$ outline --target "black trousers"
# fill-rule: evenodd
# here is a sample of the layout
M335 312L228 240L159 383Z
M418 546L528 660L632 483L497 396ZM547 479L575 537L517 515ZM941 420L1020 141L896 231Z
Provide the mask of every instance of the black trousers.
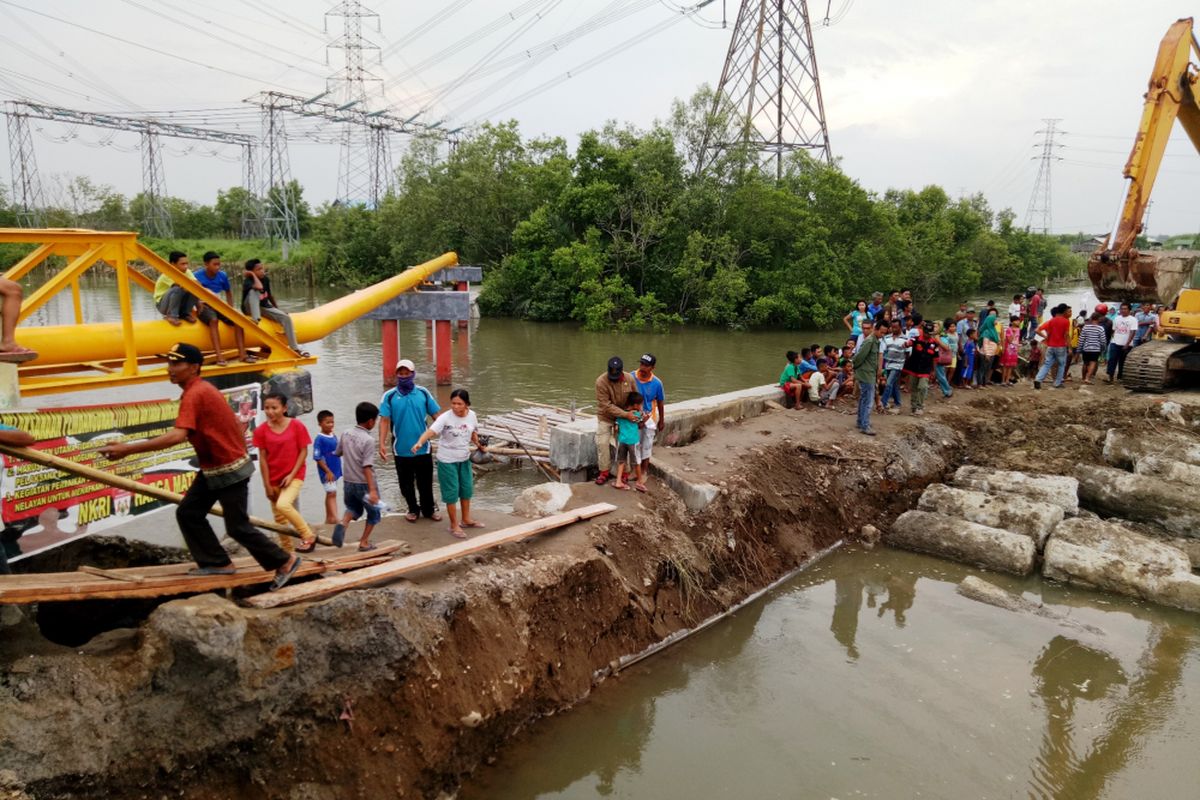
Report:
M248 512L248 479L219 489L211 489L203 473L198 473L176 511L176 518L188 548L199 567L221 567L231 563L229 556L221 546L206 517L216 502L220 502L223 509L226 534L244 546L264 569L275 570L287 563L289 555L273 541L250 523Z
M431 452L426 454L407 457L395 456L395 460L400 491L407 505L407 513L430 517L438 510L433 493L433 458Z

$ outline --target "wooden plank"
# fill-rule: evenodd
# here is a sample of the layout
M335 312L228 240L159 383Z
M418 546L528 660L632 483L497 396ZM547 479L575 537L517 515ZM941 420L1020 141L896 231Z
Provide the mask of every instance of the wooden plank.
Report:
M88 565L79 566L77 571L114 580L136 583L143 583L145 578L140 576L134 575L123 574Z
M24 604L38 602L159 597L175 594L188 594L265 583L273 580L274 572L262 569L253 559L237 559L234 564L238 571L231 575L203 576L188 576L185 572L193 567L191 563L103 571L108 573L137 577L141 581L116 580L106 577L85 578L78 573L53 573L0 576L0 604ZM364 553L354 552L338 558L305 558L296 576L319 574L336 570L351 570L385 563L393 558L393 553L407 545L399 541L382 544L375 550ZM165 568L176 571L168 573L157 571Z
M454 544L398 559L390 563L355 571L350 574L304 585L290 586L268 595L260 595L248 600L249 605L259 608L267 608L323 598L350 589L389 579L508 543L522 540L540 533L560 528L616 510L616 506L606 503L597 503L578 509L557 514L465 540Z
M87 478L103 484L179 505L184 496L171 491L107 472L98 468L64 459L49 453L25 447L18 447L0 444L0 452L15 457L77 476ZM256 527L297 538L303 538L292 527L250 516L249 521ZM327 537L317 536L317 541L324 545L332 545L331 540ZM223 517L222 510L218 504L209 513Z

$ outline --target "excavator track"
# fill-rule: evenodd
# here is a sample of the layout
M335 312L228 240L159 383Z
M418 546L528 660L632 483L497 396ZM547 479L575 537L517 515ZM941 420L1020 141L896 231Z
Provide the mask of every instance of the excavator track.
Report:
M1128 354L1124 363L1122 383L1128 390L1148 392L1163 392L1179 381L1178 368L1172 368L1171 358L1193 346L1188 343L1163 340L1153 340L1134 348Z

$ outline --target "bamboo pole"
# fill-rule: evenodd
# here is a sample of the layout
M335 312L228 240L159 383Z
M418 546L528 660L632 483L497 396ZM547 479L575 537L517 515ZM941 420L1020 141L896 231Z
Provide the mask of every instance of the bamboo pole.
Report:
M47 453L30 448L12 446L0 444L0 453L5 454L80 477L86 478L113 487L172 503L178 505L184 496L171 491L107 472L92 466L81 464ZM297 538L302 538L300 534L290 527L250 516L250 523L257 527ZM317 536L317 541L324 545L332 545L332 541L327 537ZM223 517L223 510L218 505L213 507L210 513Z
M513 437L515 442L524 450L526 454L530 459L552 483L558 481L546 468L543 464L537 461L529 452L525 446L510 428L508 430Z

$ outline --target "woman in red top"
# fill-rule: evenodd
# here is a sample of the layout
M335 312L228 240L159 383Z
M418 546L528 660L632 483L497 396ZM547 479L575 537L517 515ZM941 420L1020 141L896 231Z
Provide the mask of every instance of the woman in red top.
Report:
M302 536L302 543L295 548L298 552L310 552L315 548L316 536L295 507L305 477L308 448L311 438L305 426L297 420L286 417L287 397L278 393L265 395L263 405L268 424L255 428L252 441L259 451L259 466L266 494L271 503L275 521L281 524L289 524ZM286 550L291 548L291 537L280 535L281 544Z

